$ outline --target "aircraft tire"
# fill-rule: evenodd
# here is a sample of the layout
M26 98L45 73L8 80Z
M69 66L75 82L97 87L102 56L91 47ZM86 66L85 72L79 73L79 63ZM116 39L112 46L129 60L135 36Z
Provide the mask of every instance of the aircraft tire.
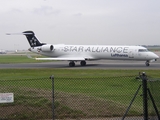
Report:
M147 65L145 66L150 66L150 64L147 60L145 64Z
M86 61L82 61L80 62L81 66L85 66L86 65Z
M75 62L73 61L72 60L69 64L70 67L74 67L75 66Z

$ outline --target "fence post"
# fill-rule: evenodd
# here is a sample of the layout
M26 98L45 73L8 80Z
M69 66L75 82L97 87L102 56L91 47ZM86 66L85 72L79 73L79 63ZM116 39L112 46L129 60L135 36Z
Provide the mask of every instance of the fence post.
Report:
M53 120L55 120L54 105L54 97L55 99L54 94L54 76L52 76L54 75L50 76L50 78L52 81L52 116Z
M148 102L147 89L147 77L144 71L142 74L142 81L143 95L143 112L144 120L148 120Z

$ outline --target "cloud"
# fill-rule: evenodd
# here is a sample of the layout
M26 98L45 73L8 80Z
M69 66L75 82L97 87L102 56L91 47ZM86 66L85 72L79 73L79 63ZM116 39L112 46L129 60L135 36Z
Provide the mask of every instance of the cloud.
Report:
M19 42L24 42L24 40L27 42L24 36L18 36L14 38L16 36L9 37L1 34L8 32L22 32L26 30L33 30L38 37L41 38L42 42L52 43L81 44L145 44L160 44L159 40L160 36L159 32L160 30L160 6L159 8L160 1L140 0L142 1L136 0L132 1L124 0L118 1L120 0L0 0L0 31L1 37L3 44L1 44L0 48L7 47L11 48L11 45L13 48L13 44L19 43L19 46L23 48L28 48L28 43L24 44ZM4 44L9 44L5 47ZM14 41L12 40L17 39Z
M82 13L75 13L77 14L73 14L73 16L77 16L78 17L82 16Z
M57 15L61 13L61 11L59 10L53 9L53 7L51 6L42 6L38 8L34 8L33 13L40 15L47 15L45 16L52 15Z

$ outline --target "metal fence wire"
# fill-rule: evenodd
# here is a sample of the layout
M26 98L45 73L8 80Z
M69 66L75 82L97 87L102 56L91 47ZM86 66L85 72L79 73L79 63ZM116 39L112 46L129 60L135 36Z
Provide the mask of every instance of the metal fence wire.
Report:
M32 79L12 80L0 80L0 85L1 101L7 100L10 96L4 95L8 93L13 93L14 97L14 102L2 103L0 103L0 119L15 120L19 120L24 119L28 120L29 119L41 119L52 118L52 90L51 92L52 87L51 80L49 79L44 78L41 78L37 79Z
M86 77L80 76L72 78L70 77L56 77L52 76L49 78L24 79L20 80L0 80L0 119L18 120L25 119L23 120L34 119L94 119L98 120L102 119L111 120L119 120L123 119L138 120L144 120L144 107L142 82L142 78L138 76L105 77ZM148 84L147 89L149 89L152 96L159 115L160 112L160 98L159 94L160 86L160 79L147 79ZM147 94L148 119L159 120L158 116L155 111L155 107L152 103L151 97ZM14 101L8 101L13 97Z

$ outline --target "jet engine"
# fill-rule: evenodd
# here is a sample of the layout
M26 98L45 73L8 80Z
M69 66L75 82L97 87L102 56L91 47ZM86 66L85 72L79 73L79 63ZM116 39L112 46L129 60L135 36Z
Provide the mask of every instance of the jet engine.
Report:
M52 45L42 45L39 50L45 52L49 52L54 50L54 46Z

